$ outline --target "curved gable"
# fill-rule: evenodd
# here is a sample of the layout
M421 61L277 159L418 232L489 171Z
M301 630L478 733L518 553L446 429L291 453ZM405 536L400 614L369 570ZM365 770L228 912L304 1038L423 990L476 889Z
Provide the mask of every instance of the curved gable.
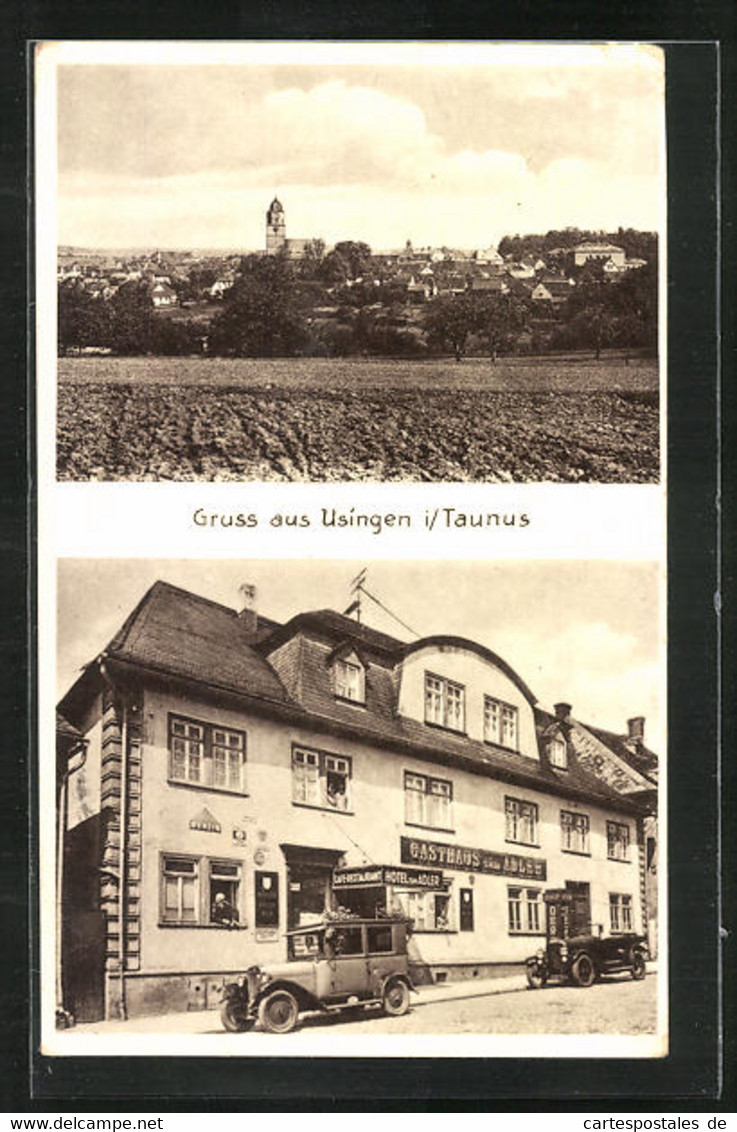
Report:
M475 642L455 637L430 637L406 646L397 669L397 708L399 715L421 722L433 729L441 728L496 747L517 752L531 759L540 761L533 708L535 700L529 689L508 664L489 650ZM447 694L451 699L446 719L442 719L443 696Z

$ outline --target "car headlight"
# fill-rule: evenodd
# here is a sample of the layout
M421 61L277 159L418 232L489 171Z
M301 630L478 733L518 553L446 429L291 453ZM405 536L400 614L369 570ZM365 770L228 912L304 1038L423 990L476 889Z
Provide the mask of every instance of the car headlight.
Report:
M539 948L536 952L536 958L539 960L543 960L545 957L545 951L541 948Z

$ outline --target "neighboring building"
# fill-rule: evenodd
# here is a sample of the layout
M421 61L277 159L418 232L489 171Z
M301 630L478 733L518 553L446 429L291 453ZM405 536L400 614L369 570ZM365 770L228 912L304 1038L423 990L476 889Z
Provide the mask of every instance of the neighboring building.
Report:
M176 292L170 285L164 282L155 282L151 289L151 299L155 307L171 307L177 305L178 299Z
M572 280L559 277L543 277L531 291L531 297L533 301L547 302L556 305L562 305L570 296L573 286Z
M254 963L285 959L285 930L313 920L334 902L365 914L400 907L414 920L410 960L417 981L483 976L522 962L544 938L544 889L567 886L604 931L642 930L647 923L644 828L653 808L652 767L621 758L622 739L577 722L564 703L548 714L509 664L479 642L436 635L407 644L329 610L303 613L281 625L157 581L103 652L86 667L58 708L87 749L84 769L69 774L63 907L64 1006L86 1020L215 1006L224 979ZM226 930L212 912L219 892L237 912L237 922Z
M306 238L287 238L285 212L284 207L276 196L270 205L266 215L266 254L273 255L283 251L290 259L300 259L305 256L307 248L314 241Z
M623 248L610 244L599 244L591 242L587 242L577 245L574 249L574 263L577 268L591 260L605 262L610 259L616 267L623 267L627 256Z

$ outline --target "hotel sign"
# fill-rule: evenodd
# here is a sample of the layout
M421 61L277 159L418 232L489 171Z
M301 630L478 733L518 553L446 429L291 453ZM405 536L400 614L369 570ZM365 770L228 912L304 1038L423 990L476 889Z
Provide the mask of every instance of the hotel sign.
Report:
M542 881L547 879L546 860L511 853L471 848L401 836L401 860L414 866L431 866L468 872L474 872Z
M365 866L367 867L334 869L333 874L333 888L360 888L393 885L403 887L442 890L444 886L442 872L438 870L397 866Z

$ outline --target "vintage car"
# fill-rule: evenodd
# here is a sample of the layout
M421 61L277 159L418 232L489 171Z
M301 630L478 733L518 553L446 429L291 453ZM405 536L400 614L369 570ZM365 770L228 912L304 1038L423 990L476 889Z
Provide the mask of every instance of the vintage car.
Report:
M408 972L407 939L410 923L404 918L364 919L349 915L345 918L333 917L287 932L288 962L250 967L239 980L225 985L220 1018L228 1031L241 1032L251 1029L257 1021L261 1028L272 1033L286 1034L294 1028L301 1012L318 1011L333 1013L356 1007L379 1006L389 1015L403 1015L409 1008L410 991L414 988Z
M608 936L592 932L586 913L581 914L574 894L567 890L557 889L544 893L546 912L546 946L525 961L528 986L532 989L544 987L550 978L555 978L582 987L589 987L601 976L628 970L634 980L645 978L648 953L645 937L632 932L624 932Z

